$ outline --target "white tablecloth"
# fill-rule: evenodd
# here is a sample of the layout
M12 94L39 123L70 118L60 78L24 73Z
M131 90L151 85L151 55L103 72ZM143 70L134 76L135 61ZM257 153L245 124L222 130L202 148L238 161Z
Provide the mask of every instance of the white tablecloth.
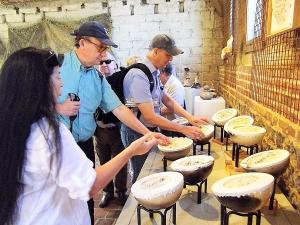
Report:
M193 88L189 87L185 87L185 99L186 109L189 113L194 114L194 100L195 96L199 96L200 92L200 89Z
M199 116L207 117L210 121L212 124L212 116L218 111L222 109L225 109L225 100L221 97L214 98L210 100L203 100L200 96L196 96L195 98L194 107L194 115Z

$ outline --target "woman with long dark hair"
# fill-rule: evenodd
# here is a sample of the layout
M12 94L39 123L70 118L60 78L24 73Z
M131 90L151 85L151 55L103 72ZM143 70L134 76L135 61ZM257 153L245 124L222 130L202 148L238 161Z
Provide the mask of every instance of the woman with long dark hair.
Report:
M68 129L57 121L55 108L56 100L60 94L62 84L59 73L59 65L56 55L50 51L30 47L16 51L10 56L2 66L0 74L0 199L0 225L18 224L23 225L42 224L65 225L80 224L85 225L90 224L89 212L86 201L94 195L110 181L132 156L146 153L158 141L150 134L146 135L132 144L109 162L93 170L93 165L79 148Z

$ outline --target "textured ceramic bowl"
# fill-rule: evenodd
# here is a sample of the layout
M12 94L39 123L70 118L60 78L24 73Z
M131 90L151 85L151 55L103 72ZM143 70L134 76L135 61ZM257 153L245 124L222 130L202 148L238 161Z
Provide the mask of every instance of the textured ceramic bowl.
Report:
M264 136L266 132L266 129L262 127L252 125L249 125L245 126L235 126L230 129L231 136L230 139L235 143L245 146L251 146L260 143Z
M197 143L201 144L202 143L207 143L213 136L214 130L214 126L213 126L209 124L207 125L201 125L200 128L203 134L204 134L204 138L200 139L202 140L197 140Z
M228 133L230 133L232 128L235 126L243 126L252 125L254 121L254 119L250 116L244 115L242 116L238 116L233 118L226 122L224 126L224 130Z
M248 172L262 172L270 174L274 176L275 177L277 177L284 173L287 168L289 164L290 155L288 151L286 150L281 149L278 149L274 150L270 150L257 153L248 157L243 160L242 161L240 165Z
M228 109L224 109L220 110L213 115L212 117L212 121L218 125L220 126L224 126L227 121L228 121L237 115L237 110L232 108L226 108Z
M191 139L184 137L173 137L175 138L170 138L171 144L166 146L160 145L158 145L158 148L162 153L166 159L171 160L173 161L186 156L190 151L192 147L193 142L192 139Z
M273 190L274 178L272 175L264 173L242 173L244 174L233 175L222 179L214 183L212 187L212 191L220 203L226 207L239 212L253 212L259 210L269 199Z
M177 172L162 172L153 174L143 178L134 183L131 188L131 192L138 202L144 206L149 209L161 209L169 207L175 203L179 198L182 192L183 188L184 180L183 175Z
M202 155L196 155L194 156L184 157L173 162L170 166L172 170L179 172L184 176L184 181L190 184L195 184L205 180L210 174L213 168L214 162L214 158L210 156Z

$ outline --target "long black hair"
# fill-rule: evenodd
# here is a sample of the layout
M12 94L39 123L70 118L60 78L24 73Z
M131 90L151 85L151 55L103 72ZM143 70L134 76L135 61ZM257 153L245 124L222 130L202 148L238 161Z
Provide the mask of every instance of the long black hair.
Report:
M26 145L26 141L30 134L30 129L32 124L39 121L42 118L46 118L49 124L50 129L54 134L54 143L57 150L55 154L59 154L60 143L59 125L55 117L56 113L55 108L56 100L53 94L53 86L50 78L55 66L58 66L56 55L51 51L29 47L17 51L10 55L2 67L0 73L0 168L0 224L5 225L12 224L15 219L17 204L17 200L23 189L22 182L22 174L24 163Z

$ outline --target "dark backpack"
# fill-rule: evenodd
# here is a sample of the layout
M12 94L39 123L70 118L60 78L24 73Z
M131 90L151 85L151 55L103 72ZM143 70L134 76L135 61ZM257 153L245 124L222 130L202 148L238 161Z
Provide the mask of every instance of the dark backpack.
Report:
M148 67L144 64L140 63L136 63L126 68L123 68L119 71L114 73L106 78L112 89L116 94L119 98L122 103L125 104L124 91L124 89L123 82L126 75L129 71L130 69L135 68L142 70L146 75L148 78L150 85L150 92L152 92L154 88L154 80L151 72ZM104 124L109 123L114 123L119 122L118 118L117 118L110 112L105 114L100 108L98 108L96 118L98 120L102 120Z
M150 85L150 91L151 93L154 87L154 82L152 74L148 67L144 64L140 63L136 63L126 68L123 68L119 71L114 73L106 78L109 83L114 91L117 95L123 104L127 103L125 101L124 94L123 82L126 75L129 71L130 69L135 68L142 70L146 75L148 78Z

